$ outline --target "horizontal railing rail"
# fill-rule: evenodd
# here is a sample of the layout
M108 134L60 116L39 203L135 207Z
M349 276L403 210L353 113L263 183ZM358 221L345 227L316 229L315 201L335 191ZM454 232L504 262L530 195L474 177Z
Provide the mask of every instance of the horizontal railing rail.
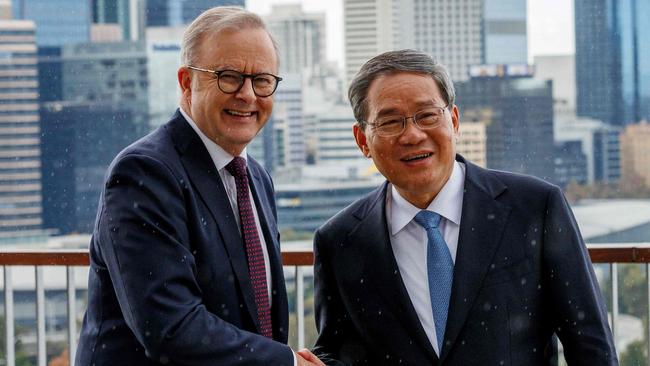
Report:
M650 242L646 243L636 243L632 245L623 243L601 244L587 244L591 259L593 263L650 263Z
M49 249L47 250L16 250L0 251L0 265L65 266L89 266L88 250L81 249L75 250L67 250ZM636 243L632 245L623 243L619 244L587 244L592 263L650 263L650 242L646 243ZM311 250L286 250L282 252L283 266L308 266L313 264L313 254Z
M0 265L5 266L89 266L89 255L88 250L81 249L75 250L69 250L50 249L46 250L8 250L0 251ZM283 266L308 266L313 264L313 254L311 250L307 251L290 250L282 252Z

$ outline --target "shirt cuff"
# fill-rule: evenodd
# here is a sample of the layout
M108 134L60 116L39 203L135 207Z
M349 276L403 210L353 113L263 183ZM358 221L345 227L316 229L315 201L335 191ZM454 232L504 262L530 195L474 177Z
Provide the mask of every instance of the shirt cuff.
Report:
M297 366L297 358L296 353L292 350L293 361L293 365L296 366Z

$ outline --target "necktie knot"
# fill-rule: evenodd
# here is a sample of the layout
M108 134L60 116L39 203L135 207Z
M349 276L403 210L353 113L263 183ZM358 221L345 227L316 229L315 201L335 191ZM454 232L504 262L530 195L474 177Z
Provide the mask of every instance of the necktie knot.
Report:
M243 157L236 156L226 165L226 169L233 177L237 178L241 178L246 177L246 161Z
M434 212L426 210L422 210L415 216L414 220L421 226L427 230L433 228L437 228L441 220L441 216Z

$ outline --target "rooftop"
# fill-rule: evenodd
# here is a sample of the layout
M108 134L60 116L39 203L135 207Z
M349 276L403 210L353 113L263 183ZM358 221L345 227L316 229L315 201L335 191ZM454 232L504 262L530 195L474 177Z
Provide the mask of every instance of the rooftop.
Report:
M650 199L604 199L602 200L583 200L572 207L574 213L584 239L589 243L589 239L630 229L644 225L650 224Z

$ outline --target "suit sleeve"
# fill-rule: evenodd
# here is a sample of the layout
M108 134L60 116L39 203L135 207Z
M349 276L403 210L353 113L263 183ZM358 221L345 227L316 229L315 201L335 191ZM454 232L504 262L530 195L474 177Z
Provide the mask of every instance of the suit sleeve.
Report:
M340 295L334 274L333 260L325 248L331 247L333 243L320 234L320 230L315 233L314 242L314 254L315 258L314 269L314 293L316 326L319 333L313 351L326 365L345 365L354 363L354 359L364 359L365 349L360 343L359 337L346 310L342 299Z
M565 358L569 365L618 365L613 339L608 323L607 313L590 258L574 217L567 202L559 188L554 187L548 195L544 232L544 276L549 298L549 304L554 310L554 329L563 345Z
M239 329L208 311L202 302L202 293L196 278L197 270L190 243L193 234L188 232L183 185L183 181L175 177L167 165L152 157L134 154L130 154L120 158L109 173L101 202L102 208L97 225L98 249L108 271L126 322L151 359L161 363L183 366L204 365L293 365L293 354L289 347L256 334Z

